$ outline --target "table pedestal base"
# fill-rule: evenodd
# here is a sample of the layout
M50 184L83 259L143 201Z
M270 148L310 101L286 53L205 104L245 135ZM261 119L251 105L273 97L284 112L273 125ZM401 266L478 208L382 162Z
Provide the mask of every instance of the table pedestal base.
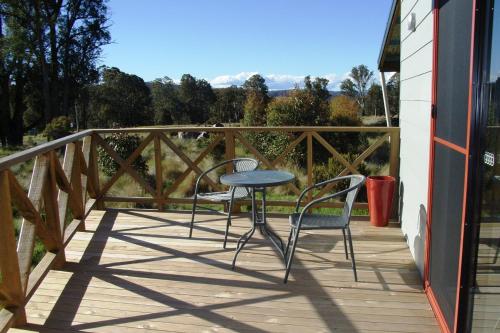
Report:
M271 242L283 259L285 259L285 251L283 242L279 236L267 226L266 213L266 188L253 188L251 196L252 196L252 228L240 237L238 241L234 257L232 263L232 269L234 269L237 257L240 252L248 241L254 234L256 229L259 229L260 233ZM260 214L258 213L256 201L256 192L262 192L262 205Z

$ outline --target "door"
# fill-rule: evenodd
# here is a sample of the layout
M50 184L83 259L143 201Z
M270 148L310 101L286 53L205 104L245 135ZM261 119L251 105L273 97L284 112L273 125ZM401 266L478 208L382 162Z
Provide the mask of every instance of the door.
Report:
M500 1L496 1L497 12L495 9L495 1L486 1L481 48L482 59L480 79L480 91L478 99L478 119L479 125L478 156L477 167L479 171L477 182L477 206L475 218L476 234L473 245L475 249L473 253L475 273L472 278L469 299L473 305L469 309L469 328L474 332L491 332L500 330Z
M467 180L469 157L469 135L471 107L471 39L473 28L474 0L437 0L435 4L434 17L435 21L433 83L433 106L431 131L430 188L429 192L426 261L424 277L426 292L443 329L449 332L457 331L458 311L461 282L462 255L465 219L465 209L467 189Z

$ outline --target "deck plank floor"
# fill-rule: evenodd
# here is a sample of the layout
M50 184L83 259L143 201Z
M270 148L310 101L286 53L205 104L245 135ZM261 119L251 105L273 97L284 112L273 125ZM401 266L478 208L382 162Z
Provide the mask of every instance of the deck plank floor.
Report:
M219 215L200 215L192 239L187 238L189 214L181 212L160 212L144 210L111 210L93 211L86 221L87 232L78 232L66 249L67 262L63 270L50 272L27 305L28 326L22 329L40 332L316 332L439 332L438 326L421 286L421 281L399 228L374 228L364 221L353 221L352 226L354 246L358 268L359 282L354 282L350 262L345 259L342 237L340 231L303 232L299 242L295 264L288 284L283 284L284 267L277 255L258 233L247 245L238 258L236 271L230 267L237 238L250 227L247 216L238 216L231 227L228 248L221 248L226 217ZM289 229L286 218L271 216L268 222L285 240Z

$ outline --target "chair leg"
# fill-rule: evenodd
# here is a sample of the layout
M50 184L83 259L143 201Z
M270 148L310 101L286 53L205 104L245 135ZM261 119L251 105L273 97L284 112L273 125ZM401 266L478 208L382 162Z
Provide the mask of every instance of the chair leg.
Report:
M284 253L285 261L286 261L287 256L289 248L290 242L292 238L294 228L292 227L291 227L288 239L286 248Z
M297 243L299 234L299 232L298 228L295 232L295 234L292 239L293 243L291 250L291 251L288 257L288 261L286 267L286 271L284 279L284 283L287 283L288 277L291 269L292 261L293 263L293 258Z
M347 232L349 243L350 251L351 255L352 267L354 275L354 278L356 282L358 281L356 267L355 259L354 254L352 242L352 238L351 234L350 229L351 228L347 227Z
M346 238L345 229L342 229L343 237L344 248L345 252L346 260L350 259L348 257L347 243Z
M230 206L229 207L229 202L224 202L223 204L224 208L224 212L229 212ZM232 225L230 221L229 224L230 227Z
M225 234L224 239L223 248L226 248L228 234L229 226L231 226L231 221L234 199L233 199L229 202L228 207L229 205L228 213L228 217L226 225Z
M195 194L193 202L192 212L192 216L190 225L189 238L193 237L192 236L192 233L194 224L194 220L196 211L197 199L197 195Z

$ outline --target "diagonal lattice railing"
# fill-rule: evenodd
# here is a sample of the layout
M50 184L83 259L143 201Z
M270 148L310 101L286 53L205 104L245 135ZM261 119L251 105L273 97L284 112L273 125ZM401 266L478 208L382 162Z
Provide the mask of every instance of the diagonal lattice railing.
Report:
M237 156L237 145L260 161L263 168L270 169L279 168L293 150L305 143L306 185L313 184L314 148L320 147L343 168L339 176L359 172L361 164L384 144L389 144L388 174L397 178L399 166L399 128L369 127L227 127L223 128L203 127L170 127L166 128L147 128L88 130L29 149L0 159L0 308L0 333L12 326L25 324L25 305L50 269L59 267L65 263L65 247L77 230L85 230L85 218L93 208L102 209L110 202L150 203L161 209L170 204L190 204L192 199L175 197L175 192L189 176L202 174L201 164L219 145L224 144L223 158L231 159ZM339 151L339 147L324 137L329 133L361 133L379 135L350 162ZM289 136L287 143L271 160L247 138L250 133L281 133ZM105 137L114 133L141 134L142 141L129 156L121 156L110 146ZM186 152L172 136L180 132L203 132L212 135L209 143L193 155ZM149 196L113 196L109 191L124 174L129 175L143 190ZM166 187L164 181L162 144L186 167ZM153 147L154 180L147 181L132 165L149 146ZM118 166L118 170L104 182L100 178L98 148L105 152ZM24 188L14 171L17 165L34 161L28 188ZM46 251L38 264L33 267L32 259L36 242L40 242ZM268 206L292 206L296 203L291 200L268 200ZM215 178L207 176L203 180L216 191L222 189ZM14 226L14 215L22 219L20 231L16 238ZM289 190L295 194L301 193L296 184L289 184ZM327 203L326 207L339 207L340 203ZM316 197L332 189L325 187ZM366 203L358 203L357 207L366 208ZM243 200L240 204L250 204ZM307 200L313 200L312 194Z

